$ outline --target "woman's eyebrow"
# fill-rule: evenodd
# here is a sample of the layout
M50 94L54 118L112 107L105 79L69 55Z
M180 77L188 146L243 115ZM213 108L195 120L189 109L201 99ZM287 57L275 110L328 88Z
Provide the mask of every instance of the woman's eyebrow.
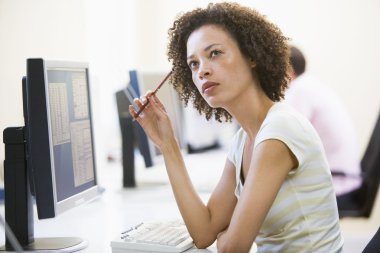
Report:
M209 50L211 49L209 48L212 48L214 46L220 45L222 44L215 43L213 44L212 44L208 46L205 48L204 49L205 52Z
M217 45L221 45L222 44L214 43L212 44L211 44L204 48L203 51L207 52L207 51L211 49L209 48L213 48L212 47ZM188 56L187 59L188 60L193 58L194 56L194 54L192 54Z

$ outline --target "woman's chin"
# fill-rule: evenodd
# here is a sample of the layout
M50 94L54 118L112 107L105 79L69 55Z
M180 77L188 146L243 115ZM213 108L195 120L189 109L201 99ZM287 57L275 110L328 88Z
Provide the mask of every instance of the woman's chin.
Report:
M215 99L211 97L212 98L209 98L205 99L209 106L215 109L216 108L222 107L221 106L221 105L220 101L218 101Z

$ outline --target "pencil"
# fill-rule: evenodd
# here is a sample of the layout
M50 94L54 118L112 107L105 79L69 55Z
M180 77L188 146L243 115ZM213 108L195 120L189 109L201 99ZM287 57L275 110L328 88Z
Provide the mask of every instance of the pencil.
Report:
M162 86L170 76L171 75L173 71L170 71L161 82L156 88L153 92L152 95L154 95ZM139 110L135 116L134 119L135 119L139 116L149 103L150 101L148 97L147 100Z

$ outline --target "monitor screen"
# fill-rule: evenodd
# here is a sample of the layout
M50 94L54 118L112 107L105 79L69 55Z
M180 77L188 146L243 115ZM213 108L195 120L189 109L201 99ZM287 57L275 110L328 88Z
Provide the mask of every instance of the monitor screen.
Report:
M86 62L52 61L41 59L27 59L27 76L22 79L25 126L4 129L4 141L6 148L6 159L4 163L5 177L5 218L23 248L29 251L47 250L50 252L55 250L76 251L86 246L86 241L81 238L73 237L45 238L34 238L33 207L32 194L34 195L39 219L55 217L62 212L94 199L99 195L99 188L97 183L93 131L91 112L89 76L89 68ZM7 237L5 247L0 250L15 248Z
M26 86L28 120L27 124L28 138L27 143L31 160L32 174L38 214L39 219L53 217L62 212L95 197L98 193L96 176L90 101L88 64L80 62L52 61L40 59L27 59L27 88Z

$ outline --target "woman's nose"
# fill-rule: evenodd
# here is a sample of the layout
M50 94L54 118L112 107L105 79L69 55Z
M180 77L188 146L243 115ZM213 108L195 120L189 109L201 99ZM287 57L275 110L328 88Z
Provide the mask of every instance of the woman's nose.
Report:
M210 66L206 63L203 62L202 64L201 62L198 73L199 79L204 80L202 79L206 78L212 74Z

